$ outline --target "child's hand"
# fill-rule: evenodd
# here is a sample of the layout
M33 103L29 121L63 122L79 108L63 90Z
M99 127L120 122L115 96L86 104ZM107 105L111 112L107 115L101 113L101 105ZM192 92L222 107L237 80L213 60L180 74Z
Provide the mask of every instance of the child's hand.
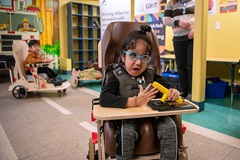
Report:
M139 86L140 90L138 95L137 104L139 106L146 104L152 99L156 97L156 95L158 92L157 87L153 88L151 88L151 84L149 84L144 91L143 88L140 84Z
M171 88L170 87L169 92L170 92L168 96L168 100L174 101L180 96L180 92L178 90Z

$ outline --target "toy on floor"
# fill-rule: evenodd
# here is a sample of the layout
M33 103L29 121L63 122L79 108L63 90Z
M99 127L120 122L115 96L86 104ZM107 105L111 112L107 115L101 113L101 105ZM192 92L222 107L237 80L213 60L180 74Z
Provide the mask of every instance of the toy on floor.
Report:
M83 82L86 81L92 81L92 82L96 81L100 81L102 78L102 73L99 71L94 69L94 68L82 70L83 71L79 70L77 71L74 67L72 70L72 74L70 80L71 85L74 87L80 86L81 87L83 86Z

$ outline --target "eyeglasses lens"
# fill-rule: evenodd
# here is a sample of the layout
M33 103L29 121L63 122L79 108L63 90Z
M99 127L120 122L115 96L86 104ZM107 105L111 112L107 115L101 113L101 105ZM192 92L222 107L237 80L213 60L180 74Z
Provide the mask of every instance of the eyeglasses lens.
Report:
M138 53L134 52L131 52L129 55L132 60L137 60L139 57Z
M147 55L143 55L141 59L142 62L144 63L148 63L150 59L151 58Z
M130 58L131 60L135 61L139 59L141 59L141 62L144 63L148 63L151 59L152 58L148 55L146 55L138 56L140 55L136 52L130 52L124 51Z

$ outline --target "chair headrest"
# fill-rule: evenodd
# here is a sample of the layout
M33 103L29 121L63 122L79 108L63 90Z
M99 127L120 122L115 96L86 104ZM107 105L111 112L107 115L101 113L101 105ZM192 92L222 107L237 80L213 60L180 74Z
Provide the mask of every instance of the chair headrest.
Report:
M25 41L19 40L14 40L13 43L13 56L17 56L19 61L19 63L23 62L26 58L28 54L28 48L29 50L27 43Z
M120 21L122 22L113 22L108 25L102 37L101 41L102 65L102 70L104 71L108 65L112 63L116 63L116 58L117 58L115 53L122 47L124 40L128 33L129 33L134 30L139 30L141 25L146 25L146 23L136 22L124 22ZM151 63L159 74L161 73L160 55L159 50L159 46L158 42L157 37L153 30L152 29L151 33L147 33L148 36L152 44L151 43L152 49L152 56L151 54L152 59L150 63Z

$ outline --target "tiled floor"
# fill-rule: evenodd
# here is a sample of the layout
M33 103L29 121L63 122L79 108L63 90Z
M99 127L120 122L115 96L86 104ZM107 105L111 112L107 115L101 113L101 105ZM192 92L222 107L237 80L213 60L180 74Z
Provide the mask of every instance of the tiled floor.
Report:
M28 94L27 98L22 100L15 99L8 90L8 86L10 85L8 77L0 75L0 160L11 160L15 159L26 160L66 160L85 159L88 152L88 140L91 135L91 131L96 129L96 124L90 121L91 102L92 98L99 95L100 88L100 84L84 84L84 87L76 87L78 88L69 87L66 94L59 98L57 93L53 92L40 93L40 92ZM228 105L229 98L224 99L211 99L207 100L204 111L199 113L183 115L184 123L187 127L187 131L184 135L185 144L188 146L188 152L189 160L240 160L240 140L239 133L240 129L239 124L239 108L235 107L223 106L223 104ZM235 97L236 106L239 106L239 97Z
M206 99L205 106L205 110L196 114L192 115L194 114L183 115L184 120L195 124L215 131L231 136L238 138L240 138L240 96L234 96L234 104L231 108L230 101L230 95L226 95L226 97L222 99Z

